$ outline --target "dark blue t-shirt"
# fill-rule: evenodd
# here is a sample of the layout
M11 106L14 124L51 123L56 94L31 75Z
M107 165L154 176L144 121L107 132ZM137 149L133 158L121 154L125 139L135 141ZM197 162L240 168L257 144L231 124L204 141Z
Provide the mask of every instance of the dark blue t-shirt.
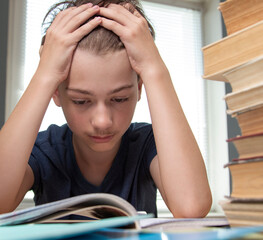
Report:
M45 131L39 133L31 154L29 163L34 173L35 180L32 189L35 194L35 204L37 205L87 193L95 193L100 192L107 193L111 193L119 196L131 203L137 211L145 211L148 213L154 213L157 217L156 202L156 187L150 174L149 167L152 160L157 153L151 124L137 123L133 123L126 132L122 138L120 148L110 169L100 186L94 186L85 179L78 166L75 157L72 142L72 133L67 125L60 126L52 125Z

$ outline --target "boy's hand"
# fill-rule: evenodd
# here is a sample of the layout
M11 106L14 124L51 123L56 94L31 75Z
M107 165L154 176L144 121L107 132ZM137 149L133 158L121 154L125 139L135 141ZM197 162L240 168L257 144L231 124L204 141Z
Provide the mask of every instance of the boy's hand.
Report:
M150 73L161 66L163 66L163 62L160 56L149 29L146 19L136 10L132 14L127 8L130 6L128 5L123 6L114 4L110 4L107 8L100 8L100 14L102 17L101 27L102 26L112 31L119 36L125 47L132 67L141 77L144 81L144 75Z
M96 6L92 7L92 4L86 4L79 7L72 7L63 11L58 14L53 22L47 31L43 48L41 50L40 61L38 69L38 73L42 74L52 82L56 82L58 84L65 80L68 76L69 71L71 64L73 54L78 43L81 39L99 25L101 21L101 17L97 17L86 23L85 22L90 18L95 15L99 12L99 7Z

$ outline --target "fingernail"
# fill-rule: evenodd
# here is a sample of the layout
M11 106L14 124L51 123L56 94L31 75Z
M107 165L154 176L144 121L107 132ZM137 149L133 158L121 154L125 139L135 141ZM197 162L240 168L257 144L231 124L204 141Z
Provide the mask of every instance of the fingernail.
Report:
M92 7L94 5L92 3L88 3L87 5L88 7Z
M95 9L99 9L99 6L98 5L94 5L93 8Z

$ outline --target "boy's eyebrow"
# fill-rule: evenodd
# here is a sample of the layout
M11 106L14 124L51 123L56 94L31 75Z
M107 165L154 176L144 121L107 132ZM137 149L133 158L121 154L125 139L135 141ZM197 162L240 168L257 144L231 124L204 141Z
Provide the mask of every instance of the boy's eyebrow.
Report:
M93 96L94 94L92 92L85 90L74 88L70 88L66 87L66 90L69 91L77 92L83 94L89 95Z
M125 85L115 89L110 92L111 94L119 92L126 89L130 89L135 85L131 84L129 85Z
M77 92L83 94L94 96L95 94L93 92L86 90L81 89L73 88L66 87L66 90L71 91ZM109 94L113 94L119 92L123 90L130 89L135 85L131 84L129 85L125 85L115 89L109 92Z

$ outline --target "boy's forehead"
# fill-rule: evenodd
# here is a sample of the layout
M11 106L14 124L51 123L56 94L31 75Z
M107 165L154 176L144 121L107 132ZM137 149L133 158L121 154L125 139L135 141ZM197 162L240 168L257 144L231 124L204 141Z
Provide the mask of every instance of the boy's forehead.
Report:
M131 67L126 51L120 51L112 53L105 55L96 55L88 51L82 50L77 50L73 58L72 64L69 76L64 85L65 89L69 90L76 89L78 93L84 92L93 93L89 95L100 93L108 94L115 91L115 92L119 89L133 89L133 87L137 86L138 78L136 73Z
M102 55L98 55L86 50L77 49L73 57L70 71L69 76L69 82L78 82L83 80L88 81L100 81L104 79L109 79L113 82L122 82L124 81L128 82L137 79L137 75L131 66L126 50L122 50Z

